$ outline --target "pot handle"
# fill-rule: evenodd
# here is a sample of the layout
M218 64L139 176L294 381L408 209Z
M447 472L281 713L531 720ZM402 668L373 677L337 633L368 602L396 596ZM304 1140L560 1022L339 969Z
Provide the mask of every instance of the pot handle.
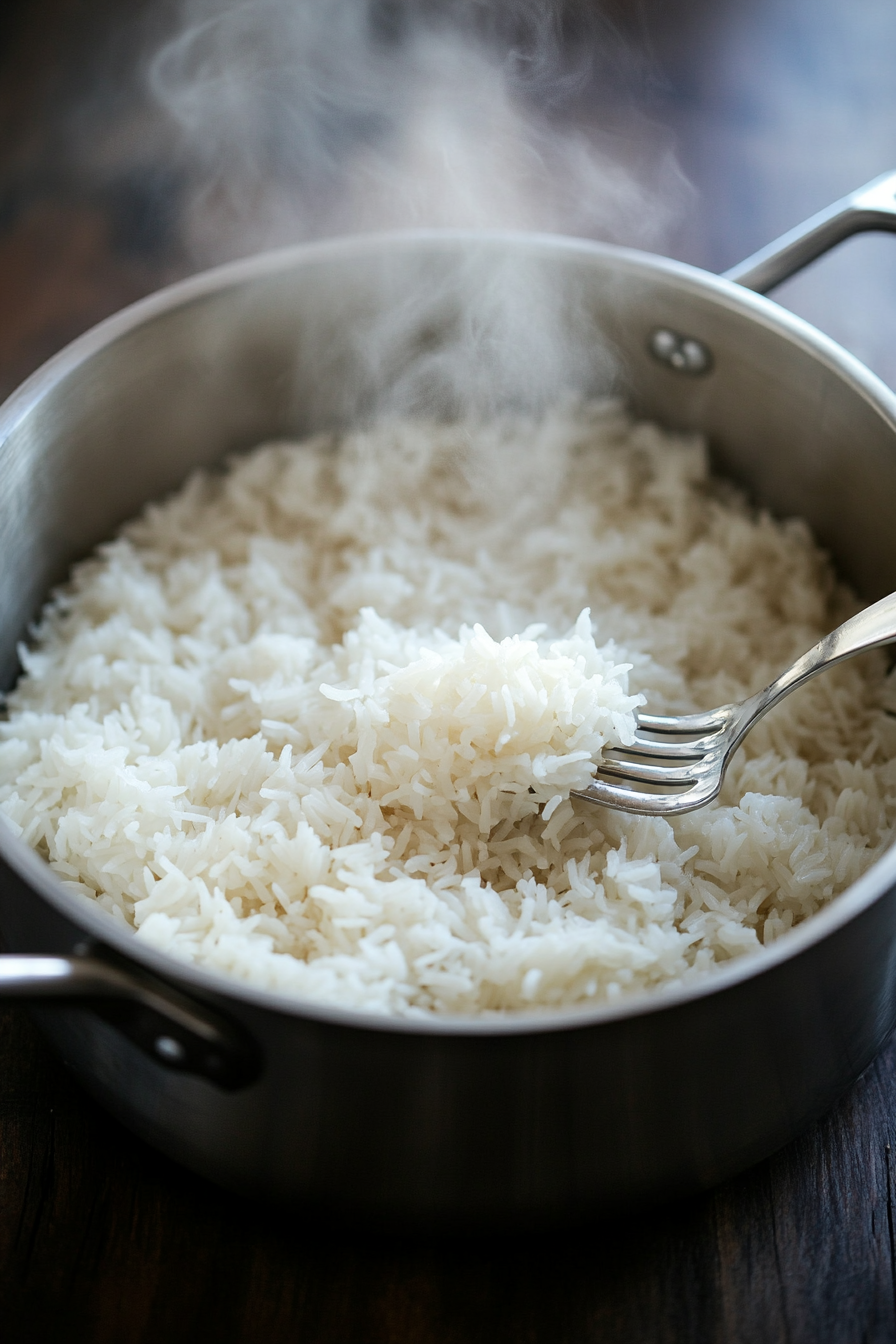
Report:
M723 277L759 293L765 293L847 238L859 232L877 230L896 232L896 172L889 172L858 189L789 231L737 265L723 273Z
M46 1006L47 1002L82 1003L121 1032L154 1061L170 1070L198 1075L224 1089L233 1091L247 1086L262 1073L262 1056L256 1044L242 1028L208 1008L97 946L85 946L70 956L0 954L0 998L23 998Z

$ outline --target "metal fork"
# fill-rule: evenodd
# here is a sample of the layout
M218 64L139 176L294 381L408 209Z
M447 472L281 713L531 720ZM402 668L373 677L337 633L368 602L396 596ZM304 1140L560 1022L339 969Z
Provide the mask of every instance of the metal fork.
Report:
M644 815L667 816L696 809L716 798L732 755L756 722L783 698L818 673L858 653L896 640L896 594L890 594L843 624L809 650L765 688L739 704L725 705L707 712L671 717L637 713L633 743L608 749L598 765L593 782L586 789L573 792L573 796L605 806Z

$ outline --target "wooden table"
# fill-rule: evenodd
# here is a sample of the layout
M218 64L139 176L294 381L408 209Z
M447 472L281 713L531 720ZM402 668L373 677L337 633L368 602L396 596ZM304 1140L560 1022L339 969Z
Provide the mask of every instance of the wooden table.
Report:
M896 1118L896 1045L891 1044L831 1114L780 1154L704 1197L638 1218L533 1239L391 1240L368 1230L310 1227L301 1218L239 1203L162 1159L101 1112L68 1077L19 1007L0 1012L0 1331L5 1341L177 1344L181 1340L419 1344L586 1344L645 1341L817 1344L896 1340L893 1153ZM579 107L654 171L664 152L673 152L685 178L666 179L680 215L667 221L666 248L685 259L719 270L839 195L896 163L896 7L891 0L648 0L639 4L571 7L570 32L590 16L601 21L587 36L598 59ZM132 4L126 17L112 0L9 0L0 17L0 382L7 389L54 349L99 317L196 264L184 241L183 211L192 178L154 122L133 75L138 50L159 40L172 11L161 3ZM896 239L858 239L781 290L779 298L832 333L896 386Z

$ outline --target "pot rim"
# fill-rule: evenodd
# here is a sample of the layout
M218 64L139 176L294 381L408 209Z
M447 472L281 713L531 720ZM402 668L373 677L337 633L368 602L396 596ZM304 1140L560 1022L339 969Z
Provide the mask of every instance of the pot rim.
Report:
M622 995L618 1001L560 1009L546 1008L475 1017L458 1015L398 1017L262 989L203 966L180 960L139 942L134 929L124 925L85 896L67 891L48 864L5 825L0 823L0 858L42 899L86 933L163 978L187 988L293 1018L307 1018L339 1027L417 1035L506 1036L592 1028L683 1006L724 991L775 969L821 942L869 908L896 883L896 844L890 847L860 879L820 911L763 948L681 984ZM0 406L0 446L50 391L90 358L135 329L164 314L222 290L301 266L390 251L407 246L423 249L477 245L526 248L536 254L564 254L614 261L624 272L666 275L683 287L784 336L844 380L896 432L896 395L864 364L815 327L764 296L694 266L640 250L556 235L504 230L447 230L427 229L357 235L281 248L221 265L169 285L115 313L75 339L28 377Z

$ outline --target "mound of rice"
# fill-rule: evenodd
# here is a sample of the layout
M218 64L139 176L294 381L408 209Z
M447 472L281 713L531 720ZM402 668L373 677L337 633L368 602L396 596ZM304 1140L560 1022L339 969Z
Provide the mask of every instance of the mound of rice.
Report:
M885 709L894 697L878 654L844 664L788 699L746 739L716 804L671 821L627 816L571 799L608 743L625 741L642 698L654 712L683 712L740 699L760 687L854 608L803 524L753 514L734 490L709 479L703 443L633 422L618 404L562 405L538 421L508 419L486 424L390 423L368 432L263 447L219 476L199 475L80 566L49 605L0 729L0 812L71 889L88 895L153 947L266 988L391 1014L474 1013L602 1001L632 990L678 983L771 942L851 884L888 845L896 819L896 722Z

